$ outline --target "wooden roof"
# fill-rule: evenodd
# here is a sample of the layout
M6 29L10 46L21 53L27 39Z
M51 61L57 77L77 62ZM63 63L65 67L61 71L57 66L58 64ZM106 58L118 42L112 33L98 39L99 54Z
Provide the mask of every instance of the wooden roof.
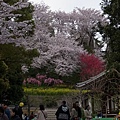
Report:
M95 76L93 77L89 77L91 78L87 80L76 84L77 89L78 88L81 88L97 80L102 77L106 74L106 71L104 71Z

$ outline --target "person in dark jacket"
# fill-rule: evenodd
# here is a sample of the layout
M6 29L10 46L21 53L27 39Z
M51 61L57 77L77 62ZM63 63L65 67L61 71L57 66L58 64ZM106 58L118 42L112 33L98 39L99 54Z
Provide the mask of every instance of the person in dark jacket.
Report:
M9 101L5 100L7 101L3 101L2 106L6 115L7 115L8 119L10 120L11 117L10 112L10 108L8 107L9 103Z
M23 105L21 104L22 102L19 104L17 111L17 115L21 118L19 119L23 120L22 116L23 114L23 110L22 109Z
M78 112L78 116L79 120L81 119L82 115L81 109L79 105L79 102L77 101L75 102L76 106L76 111Z
M15 105L15 108L14 108L16 111L16 115L17 115L22 119L20 120L24 120L22 118L23 113L22 106L20 106L20 103L19 105Z
M4 112L4 110L2 106L0 106L0 120L9 120L7 116Z
M58 120L70 120L70 114L68 106L66 105L66 101L62 101L62 105L58 108L55 114L57 119Z
M15 108L13 109L11 109L11 120L21 120L21 119L17 114L17 112Z
M34 113L32 111L29 118L29 120L32 120L34 117Z

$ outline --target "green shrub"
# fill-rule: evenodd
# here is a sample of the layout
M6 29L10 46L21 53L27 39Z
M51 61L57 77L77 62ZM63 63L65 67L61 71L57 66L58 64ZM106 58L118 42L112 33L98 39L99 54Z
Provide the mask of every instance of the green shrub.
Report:
M57 106L56 98L55 97L51 97L48 96L44 97L43 101L44 105L48 108L55 107Z

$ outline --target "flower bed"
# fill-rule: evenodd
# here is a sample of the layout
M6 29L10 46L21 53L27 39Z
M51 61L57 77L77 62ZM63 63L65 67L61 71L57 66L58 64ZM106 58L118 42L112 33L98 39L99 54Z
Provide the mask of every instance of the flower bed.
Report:
M43 88L39 87L33 88L35 87L29 87L31 88L24 87L24 92L29 95L53 95L51 96L56 95L61 95L75 93L79 93L79 90L67 88Z

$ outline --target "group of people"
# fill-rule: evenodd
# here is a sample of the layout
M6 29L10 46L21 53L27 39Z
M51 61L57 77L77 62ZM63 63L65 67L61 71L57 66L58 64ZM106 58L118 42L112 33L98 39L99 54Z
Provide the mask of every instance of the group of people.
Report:
M62 105L58 108L55 114L57 119L58 120L80 120L83 116L83 112L86 120L91 120L92 118L89 105L85 107L87 108L83 111L81 107L80 109L79 102L77 101L74 103L73 104L71 112L70 111L66 103L66 101L62 101Z
M47 116L47 112L44 107L45 106L41 104L39 107L39 109L36 115L36 117L33 113L33 111L29 117L28 118L27 114L23 114L21 103L18 105L20 106L16 105L15 106L15 107L11 109L9 108L7 102L6 104L5 102L1 104L0 109L0 120L34 120L32 119L36 120L34 119L39 120L46 120ZM77 101L74 103L73 104L71 111L71 113L69 107L67 105L66 101L62 101L62 105L59 106L55 114L56 115L56 119L59 120L79 120L81 119L83 115L83 111L82 108L79 107L79 102ZM89 105L87 106L86 107L84 111L85 118L86 120L90 120L92 118L91 115L90 110L89 112L90 108Z
M8 103L7 102L3 102L0 106L0 120L22 120L22 116L23 112L22 111L22 107L20 106L15 106L15 107L10 109L8 106Z
M35 118L35 114L34 116L33 112L31 112L30 116L27 116L26 112L24 115L22 108L21 103L19 105L15 105L15 107L13 108L9 108L7 102L3 102L0 106L0 120L31 120ZM39 109L36 119L39 120L46 120L47 116L47 111L46 113L45 109L43 105L41 105L40 104Z
M90 108L88 105L84 111L83 111L81 107L80 109L79 102L77 101L74 103L73 104L71 111L70 110L68 106L67 105L66 101L62 101L62 103L58 108L55 114L56 115L56 119L59 120L80 120L82 118L83 112L84 112L86 119L87 120L91 120L91 117L92 119L89 109L90 111L89 107ZM39 107L39 109L36 115L33 119L36 120L46 120L48 116L47 114L47 110L46 112L44 105L41 104Z
M39 109L36 115L37 116L35 116L32 111L31 114L28 118L27 113L26 116L25 114L23 119L23 115L22 107L19 103L19 106L16 105L14 108L10 109L9 109L7 104L4 103L0 105L0 120L46 120L47 116L48 118L47 111L45 109L44 105L41 104L39 107ZM84 110L79 106L79 102L77 101L74 103L73 104L71 111L67 105L66 101L62 101L62 103L58 108L55 114L56 115L56 119L59 120L81 120L81 118L87 120L92 120L92 116L91 114L90 107L91 106L87 105ZM98 112L97 117L99 118L103 117L101 113L102 112ZM120 112L119 114L116 118L120 118Z
M35 115L34 116L33 111L29 117L26 116L28 115L24 115L24 119L23 117L23 113L22 108L20 105L18 107L17 105L13 108L12 109L8 108L8 105L4 103L2 105L1 103L0 110L0 120L30 120L34 119L39 120L46 120L47 116L47 112L44 107L45 106L41 104L39 107L39 109L36 115L36 118ZM59 106L55 114L56 115L56 119L59 120L80 120L82 117L82 110L79 106L79 102L77 101L74 103L73 104L71 111L71 113L69 107L67 105L66 101L62 101L62 105ZM89 106L87 106L85 111L84 111L86 118L86 120L90 120L91 118L91 116L89 112Z

